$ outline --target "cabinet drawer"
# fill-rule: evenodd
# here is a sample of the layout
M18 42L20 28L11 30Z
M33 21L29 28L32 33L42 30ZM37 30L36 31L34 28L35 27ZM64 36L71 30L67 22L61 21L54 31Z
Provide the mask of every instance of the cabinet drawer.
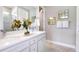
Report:
M25 41L14 45L2 50L2 51L7 52L18 52L23 51L21 50L29 46L29 41Z

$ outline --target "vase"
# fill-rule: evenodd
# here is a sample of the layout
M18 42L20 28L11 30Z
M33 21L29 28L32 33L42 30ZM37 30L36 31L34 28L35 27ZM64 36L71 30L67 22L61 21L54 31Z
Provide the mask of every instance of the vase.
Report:
M26 35L30 33L28 29L29 28L25 28L25 30L26 30L24 34Z

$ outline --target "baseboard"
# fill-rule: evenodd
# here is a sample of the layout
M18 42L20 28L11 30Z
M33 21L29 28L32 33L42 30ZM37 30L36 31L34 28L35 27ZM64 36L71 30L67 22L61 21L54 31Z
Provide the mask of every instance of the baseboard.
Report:
M57 44L58 45L67 47L75 49L75 46L73 45L71 45L59 42L47 40L48 41L54 44Z

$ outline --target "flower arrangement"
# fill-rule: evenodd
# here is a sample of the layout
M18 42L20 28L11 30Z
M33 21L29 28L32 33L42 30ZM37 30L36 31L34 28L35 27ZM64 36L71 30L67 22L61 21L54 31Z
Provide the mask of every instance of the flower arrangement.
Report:
M23 22L23 26L26 30L27 31L23 34L27 34L31 32L28 31L29 26L32 24L32 20L28 19L26 19L24 18Z
M31 32L28 31L28 29L32 23L32 20L28 19L25 19L24 17L23 21L23 25L22 22L18 19L13 20L11 27L13 31L14 30L16 29L16 30L20 28L22 25L26 30L27 31L23 34L27 34Z
M13 21L11 26L12 30L19 29L21 26L21 21L17 19L13 20Z

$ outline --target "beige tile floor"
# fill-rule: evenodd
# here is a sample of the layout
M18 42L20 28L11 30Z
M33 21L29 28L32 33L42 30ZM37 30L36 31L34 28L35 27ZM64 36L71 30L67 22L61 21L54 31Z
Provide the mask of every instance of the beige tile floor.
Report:
M45 48L44 52L75 52L75 49L70 48L58 45L54 44L50 42L46 41L46 45L45 43L46 48Z

